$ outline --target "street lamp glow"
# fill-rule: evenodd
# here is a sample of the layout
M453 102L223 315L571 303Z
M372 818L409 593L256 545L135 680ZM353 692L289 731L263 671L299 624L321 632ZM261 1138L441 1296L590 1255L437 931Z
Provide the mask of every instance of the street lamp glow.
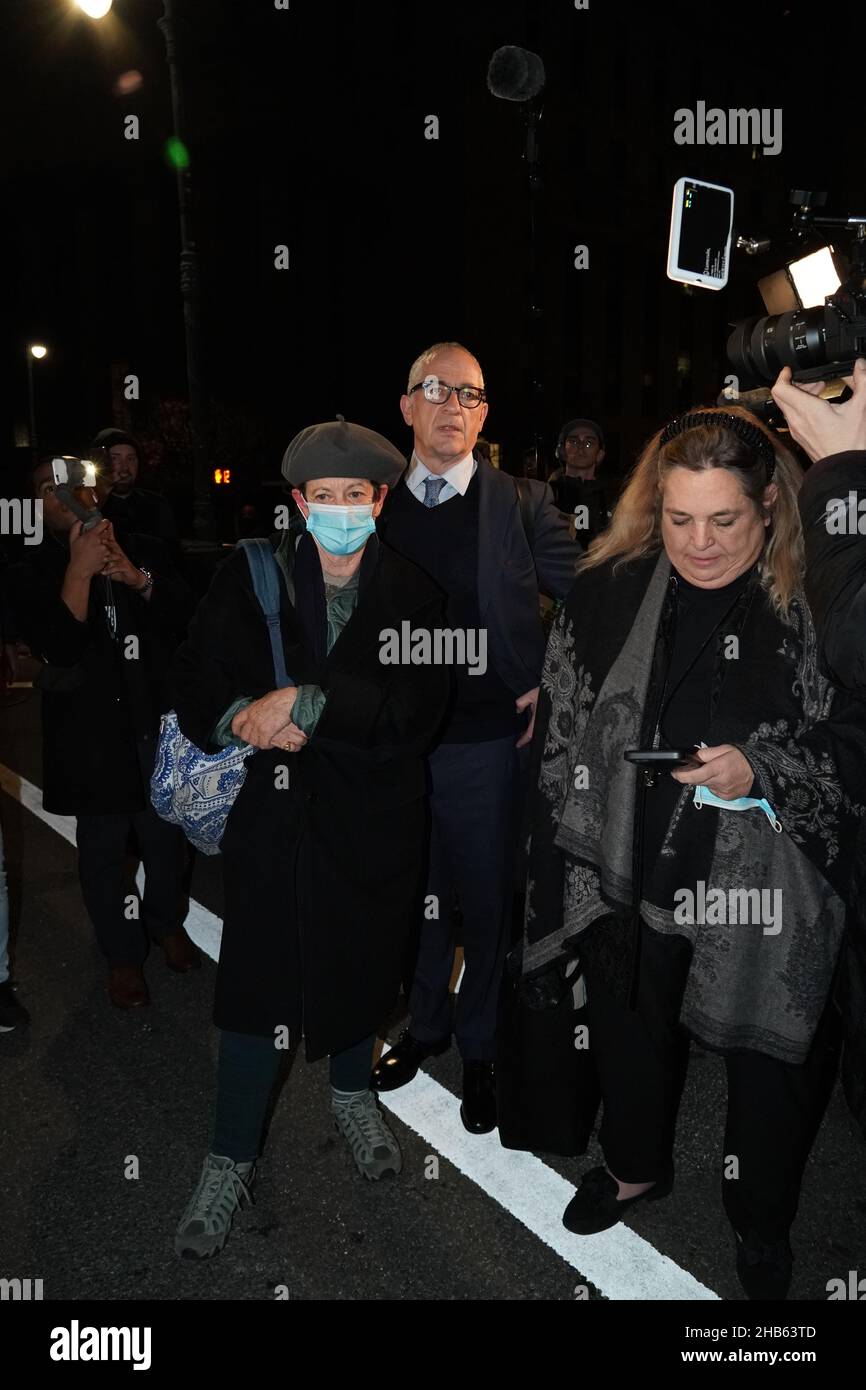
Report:
M37 359L43 359L47 354L48 350L46 346L39 344L31 344L29 350L32 356Z
M77 7L81 10L89 17L93 19L100 19L106 16L112 7L113 0L75 0Z

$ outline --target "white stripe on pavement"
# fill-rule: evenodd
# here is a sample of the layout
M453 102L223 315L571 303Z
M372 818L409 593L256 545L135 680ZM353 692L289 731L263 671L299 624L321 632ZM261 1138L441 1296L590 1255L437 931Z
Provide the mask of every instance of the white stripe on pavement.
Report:
M0 762L0 787L72 845L76 846L76 818L59 815L45 811L42 804L42 790ZM222 924L221 919L194 900L190 899L188 914L184 924L191 939L214 960L218 958ZM143 889L144 879L144 868L140 865L135 880L140 893Z
M379 1095L380 1102L561 1257L611 1300L716 1300L718 1296L624 1224L592 1237L574 1236L561 1225L561 1215L574 1193L573 1185L533 1155L503 1148L495 1133L482 1136L470 1135L463 1127L454 1095L421 1070L414 1081L400 1090Z
M531 1232L611 1300L717 1300L719 1296L629 1228L621 1224L592 1238L574 1236L561 1225L561 1214L574 1192L570 1183L535 1156L502 1148L496 1135L472 1136L462 1126L454 1096L422 1070L410 1085L378 1097L383 1105ZM75 845L75 819L45 812L40 789L0 763L0 787L70 843ZM192 899L185 925L190 936L211 959L218 959L222 920ZM140 890L144 881L141 867L136 879Z

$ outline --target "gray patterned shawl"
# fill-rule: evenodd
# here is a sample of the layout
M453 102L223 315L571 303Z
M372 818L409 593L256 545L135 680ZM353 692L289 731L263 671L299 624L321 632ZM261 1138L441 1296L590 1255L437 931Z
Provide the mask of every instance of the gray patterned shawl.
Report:
M693 805L694 788L683 787L639 910L643 920L658 932L685 935L694 946L680 1020L699 1040L716 1049L752 1048L788 1062L803 1062L831 987L842 938L856 833L863 810L846 792L838 768L843 762L851 787L866 779L866 706L837 694L819 674L814 629L804 600L796 598L787 623L774 614L764 590L755 582L740 632L740 656L720 674L718 699L704 739L709 746L731 742L745 753L783 828L776 834L762 811L731 812ZM531 977L566 955L601 949L617 969L629 969L632 904L633 844L638 772L622 758L624 749L639 746L670 566L664 553L614 577L609 565L580 575L551 634L544 667L533 754L537 783L532 810L523 969ZM726 906L716 913L682 906L686 888L700 904L701 886ZM759 901L781 905L780 919L772 923L756 909ZM782 897L754 898L756 890ZM754 905L746 912L744 890Z

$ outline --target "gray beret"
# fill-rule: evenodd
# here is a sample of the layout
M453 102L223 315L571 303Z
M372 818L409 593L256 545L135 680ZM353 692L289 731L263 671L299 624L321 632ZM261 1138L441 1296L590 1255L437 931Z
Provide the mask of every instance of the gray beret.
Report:
M307 427L295 436L287 448L282 461L282 476L294 486L300 486L313 480L326 477L367 479L376 484L394 485L406 467L406 459L395 446L378 433L339 417L335 420Z

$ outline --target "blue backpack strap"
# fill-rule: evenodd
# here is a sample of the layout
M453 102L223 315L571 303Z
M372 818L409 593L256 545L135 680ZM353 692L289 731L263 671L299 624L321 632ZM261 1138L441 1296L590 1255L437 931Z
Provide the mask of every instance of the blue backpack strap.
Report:
M271 647L277 688L284 688L294 683L287 673L284 656L280 620L280 594L279 571L270 541L262 538L245 538L237 543L245 551L257 600L261 606L267 624Z

